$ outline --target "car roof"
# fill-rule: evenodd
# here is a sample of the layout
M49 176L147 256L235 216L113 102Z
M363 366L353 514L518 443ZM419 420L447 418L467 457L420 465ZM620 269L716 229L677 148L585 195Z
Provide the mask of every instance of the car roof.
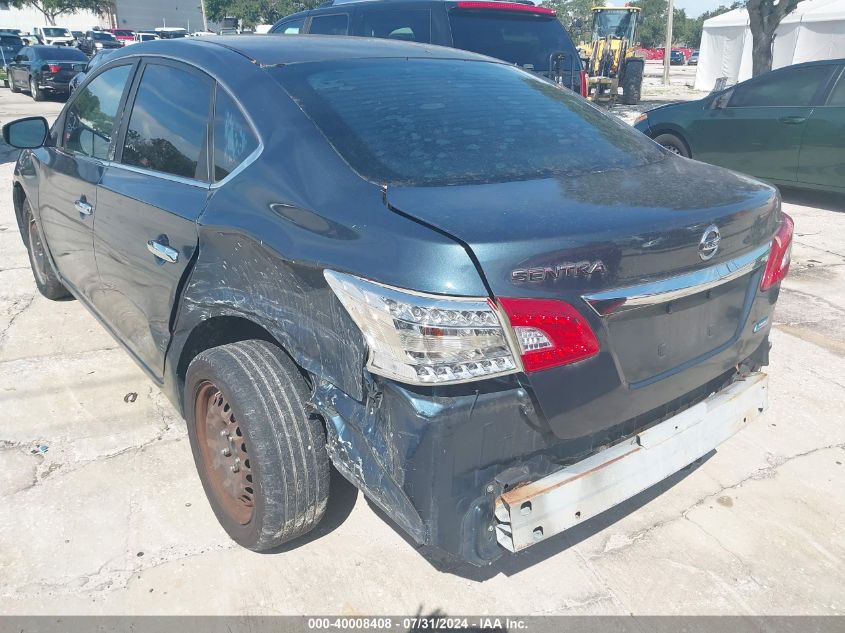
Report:
M275 25L283 21L301 18L311 15L322 13L331 13L332 9L336 9L351 5L367 4L368 5L398 5L405 4L414 5L437 4L457 4L458 0L326 0L314 8L302 10L282 17L273 24ZM530 0L488 0L494 2L523 4L535 7L535 3Z
M120 51L128 55L149 54L170 55L194 62L201 61L202 53L208 47L224 47L261 65L269 66L311 62L336 61L348 59L414 57L419 58L477 60L502 62L485 56L462 50L427 44L420 44L394 40L345 36L307 35L288 36L278 35L239 35L235 36L219 36L212 38L184 38L137 44Z

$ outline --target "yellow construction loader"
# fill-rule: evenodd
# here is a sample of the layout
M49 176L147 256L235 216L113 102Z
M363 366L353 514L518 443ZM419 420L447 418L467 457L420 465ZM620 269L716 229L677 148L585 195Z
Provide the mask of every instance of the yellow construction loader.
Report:
M641 13L641 8L627 5L623 7L602 6L592 7L592 36L590 45L583 43L579 46L580 54L586 61L587 86L588 98L598 103L611 104L618 98L625 104L631 105L639 103L643 78L645 58L635 54L637 29Z

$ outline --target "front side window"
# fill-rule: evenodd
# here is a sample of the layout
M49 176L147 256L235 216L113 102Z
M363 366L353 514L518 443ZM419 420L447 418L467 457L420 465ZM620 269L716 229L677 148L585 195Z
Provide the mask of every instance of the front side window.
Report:
M311 25L309 31L310 34L340 35L346 35L348 31L348 16L345 14L333 14L335 15L316 16L312 18Z
M304 26L305 18L302 18L293 20L280 24L278 28L273 32L280 34L299 34L303 27Z
M430 43L431 39L430 13L429 9L402 10L382 10L370 8L363 10L363 36L391 39L397 39L415 42Z
M727 107L804 106L810 105L822 82L829 78L831 66L815 66L775 72L760 79L736 86Z
M258 144L249 125L240 109L229 94L223 89L218 87L215 108L214 131L214 178L216 182L225 178L255 150Z
M184 177L204 180L207 176L205 154L212 83L209 78L182 69L156 64L148 64L145 69L136 96L126 134L122 156L122 163Z
M66 150L94 158L104 160L108 159L109 149L116 122L119 107L132 67L131 65L123 65L108 70L97 76L80 91L68 109L65 122L63 145Z

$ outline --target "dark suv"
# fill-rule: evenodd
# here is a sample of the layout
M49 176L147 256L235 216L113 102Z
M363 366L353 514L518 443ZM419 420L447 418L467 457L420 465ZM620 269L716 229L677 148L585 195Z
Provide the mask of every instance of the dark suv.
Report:
M768 338L780 284L788 268L792 228L774 188L727 170L678 157L563 87L506 63L457 49L386 40L309 36L222 36L141 43L122 49L84 79L49 132L43 117L6 124L4 140L23 150L14 171L13 202L38 289L48 298L78 297L184 414L198 472L215 514L234 540L254 550L269 550L314 528L330 503L330 462L419 543L433 545L478 564L528 547L600 513L697 460L757 417L766 406Z
M114 37L111 33L103 31L92 30L86 32L85 36L79 42L78 48L90 57L100 50L109 49L119 49L124 45Z
M577 49L557 18L554 10L527 2L502 2L494 0L368 0L341 2L329 0L318 8L290 15L277 22L269 32L276 34L314 34L374 37L421 43L431 43L471 51L506 61L551 78L581 94L586 95L586 81Z

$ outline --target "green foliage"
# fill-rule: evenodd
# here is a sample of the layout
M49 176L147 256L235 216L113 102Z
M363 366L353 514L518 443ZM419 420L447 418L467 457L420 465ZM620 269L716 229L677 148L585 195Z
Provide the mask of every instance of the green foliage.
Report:
M542 5L555 9L559 20L567 30L575 43L589 42L591 37L592 16L591 8L605 3L599 0L545 0ZM659 47L664 45L668 4L668 0L634 0L634 4L642 9L641 20L638 30L638 40L643 47ZM707 12L696 18L689 17L683 9L674 9L673 40L674 45L684 45L694 48L699 47L704 20L743 5L743 2L736 1L729 6L722 6L712 11ZM622 6L621 2L613 2L617 6Z
M546 0L542 5L556 10L558 19L570 35L575 44L584 43L589 43L591 38L592 18L591 8L597 5L597 0Z
M232 17L239 18L243 26L252 27L258 24L270 24L287 15L303 10L313 8L319 4L319 0L206 0L205 5L209 20L220 22L224 17Z
M42 13L49 24L54 25L57 16L64 14L73 14L82 11L91 11L99 15L107 12L114 4L109 0L9 0L9 4L17 8L33 8Z

